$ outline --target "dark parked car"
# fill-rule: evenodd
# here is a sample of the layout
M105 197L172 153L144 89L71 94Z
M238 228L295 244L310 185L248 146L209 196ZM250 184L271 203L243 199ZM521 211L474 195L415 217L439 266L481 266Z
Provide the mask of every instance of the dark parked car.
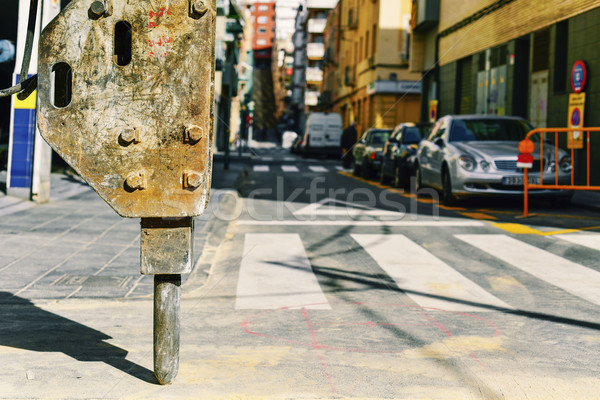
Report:
M359 175L366 179L371 178L376 172L378 175L381 165L381 158L383 147L385 143L392 131L391 129L368 129L363 135L359 141L355 145L353 149L354 163L353 175Z
M380 175L380 183L387 184L391 178L394 187L406 187L410 181L410 177L414 174L414 161L419 142L427 136L428 124L401 123L395 128L385 144L382 156L382 163Z

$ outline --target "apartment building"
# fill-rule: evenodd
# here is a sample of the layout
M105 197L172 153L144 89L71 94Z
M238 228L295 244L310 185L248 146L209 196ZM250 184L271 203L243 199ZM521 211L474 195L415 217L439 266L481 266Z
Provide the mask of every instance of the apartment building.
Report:
M344 125L356 120L359 134L370 127L391 128L400 122L415 121L419 120L421 86L420 79L422 74L409 71L411 0L340 0L338 5L336 37L334 46L336 54L332 56L328 53L327 62L335 62L336 74L335 86L331 88L331 78L326 81L322 91L330 102L331 109L342 114ZM330 25L336 24L331 20Z

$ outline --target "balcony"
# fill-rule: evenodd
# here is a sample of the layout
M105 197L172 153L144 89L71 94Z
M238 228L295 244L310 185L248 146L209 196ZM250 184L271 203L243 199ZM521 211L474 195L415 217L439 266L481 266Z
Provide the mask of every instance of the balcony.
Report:
M320 94L318 91L306 91L305 94L305 104L308 106L316 106L319 104L319 100Z
M344 82L345 86L351 86L351 87L355 86L356 82L355 69L357 68L354 66L350 67L350 66L345 67Z
M323 80L323 71L318 68L310 67L306 69L306 79L307 83L312 84L320 84Z
M309 19L307 29L308 27L308 32L311 33L322 34L324 31L326 26L327 20L325 19Z
M426 29L430 28L435 25L439 20L440 8L440 0L417 0L417 4L413 5L413 7L417 6L416 16L414 16L411 22L412 29Z
M307 57L312 60L319 60L323 58L325 52L325 48L323 43L310 43L308 44L307 45Z

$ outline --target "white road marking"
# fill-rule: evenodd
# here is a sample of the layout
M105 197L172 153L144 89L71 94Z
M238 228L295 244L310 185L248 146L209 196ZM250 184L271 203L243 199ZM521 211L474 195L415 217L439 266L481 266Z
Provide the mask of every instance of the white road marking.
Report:
M593 270L531 245L505 235L488 235L456 235L457 238L492 255L497 258L542 280L560 288L574 295L596 304L600 305L600 272Z
M253 171L256 172L268 172L269 170L269 166L267 165L257 165L253 166Z
M398 220L404 217L406 213L378 209L367 207L357 203L348 202L332 198L325 198L315 203L311 203L304 207L293 212L293 214L299 216L376 216L384 216L391 217L390 219Z
M236 296L236 309L275 309L285 307L315 309L331 309L312 270L311 265L306 255L304 247L298 234L246 234Z
M299 160L297 158L293 157L283 157L283 161L288 162L295 161Z
M357 234L351 234L352 238L359 243L408 296L421 306L459 312L490 311L486 306L506 308L512 308L506 303L492 295L420 246L403 235Z
M275 158L268 156L270 157L261 157L261 161L273 161L274 159Z
M298 167L290 165L282 165L281 167L284 172L299 172L299 171Z
M591 248L592 249L600 251L600 234L563 234L561 235L555 235L555 237L568 241L572 243Z
M351 226L402 227L477 227L485 225L481 221L457 220L442 221L430 220L418 220L414 221L408 220L394 220L390 221L382 220L357 221L349 220L281 220L238 220L236 225L256 225L279 226L305 226L309 225L322 226Z
M472 281L414 242L403 235L387 235L353 234L352 236L396 283L400 289L404 290L409 297L422 307L431 307L451 311L465 312L476 311L491 311L485 306L508 308L513 308L488 292Z
M309 166L309 168L312 172L321 173L326 173L330 171L326 168L322 166Z

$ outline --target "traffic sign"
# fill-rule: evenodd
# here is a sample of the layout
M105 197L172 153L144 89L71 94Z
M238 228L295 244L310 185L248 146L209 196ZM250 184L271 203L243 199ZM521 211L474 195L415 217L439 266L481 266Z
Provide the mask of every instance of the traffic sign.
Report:
M583 61L579 60L573 66L571 73L571 82L572 88L575 93L579 93L583 91L586 82L587 74L586 67Z
M579 128L584 126L585 93L571 93L569 96L568 121L568 128ZM584 147L583 136L581 131L572 131L568 133L567 148L571 149L580 149Z

